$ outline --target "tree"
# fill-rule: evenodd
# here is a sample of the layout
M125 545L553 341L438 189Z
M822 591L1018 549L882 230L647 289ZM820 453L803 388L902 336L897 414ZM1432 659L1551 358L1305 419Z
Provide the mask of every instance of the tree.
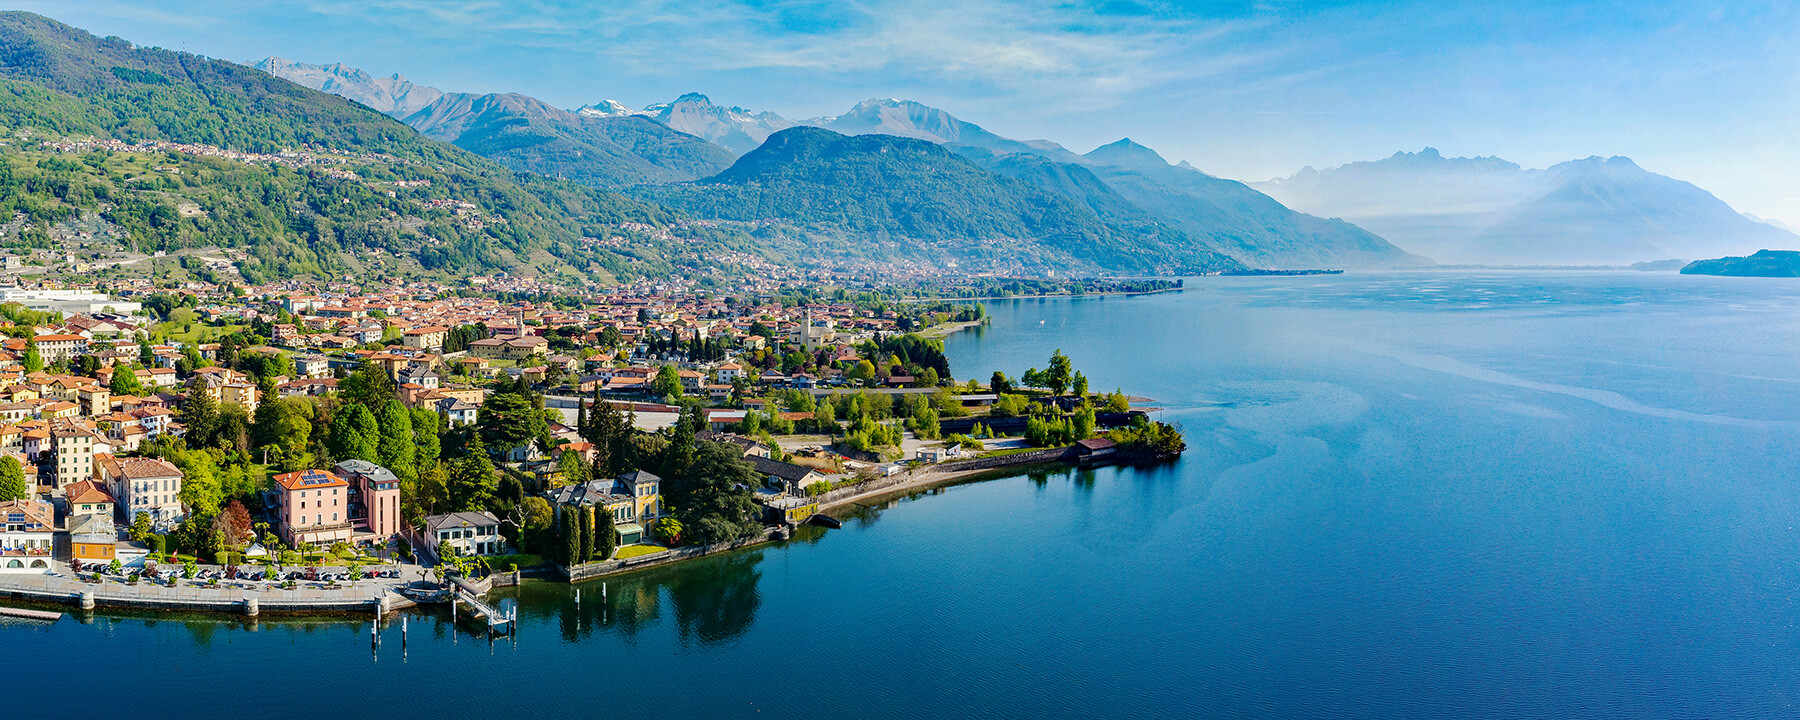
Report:
M511 450L547 433L547 425L542 413L527 396L511 392L502 392L491 395L478 411L477 424L480 435L489 452L497 455Z
M22 361L23 367L27 373L31 373L41 371L44 366L44 362L33 337L33 339L28 340L25 355Z
M1054 351L1048 367L1042 375L1043 386L1051 390L1054 395L1060 396L1069 386L1072 380L1070 359L1058 349Z
M550 545L544 536L551 527L554 517L554 512L547 500L543 497L533 496L527 498L519 505L520 525L520 536L534 551L547 555Z
M576 556L579 562L587 562L592 559L594 550L594 507L583 505L578 508L576 526L579 540L577 554Z
M178 497L188 511L190 519L201 518L209 519L218 512L224 497L222 486L217 476L217 469L210 454L203 452L190 452L177 456L176 464L181 466L183 476Z
M361 404L372 413L381 408L391 399L397 397L398 387L384 366L374 363L366 363L340 381L338 395L347 403Z
M365 406L359 403L350 403L338 409L332 420L327 446L336 460L357 459L374 462L378 456L379 441L381 436L375 418Z
M423 466L434 462L440 457L442 449L440 436L442 419L437 412L428 407L421 407L410 410L411 423L416 447L415 454L416 465Z
M559 469L563 479L563 484L579 484L587 482L589 478L589 466L582 458L579 452L564 450L557 459Z
M230 451L234 450L246 454L249 448L249 435L252 423L247 411L242 405L228 404L219 408L216 424L210 446Z
M749 489L760 485L761 477L734 447L712 442L693 442L692 456L683 473L665 475L664 489L671 506L677 508L677 516L697 542L716 543L750 536L761 532L758 508Z
M565 566L573 566L579 564L582 558L580 554L580 533L578 527L579 512L577 508L564 508L560 516L558 526L561 543L559 547L560 553L559 561Z
M1093 437L1097 422L1094 407L1084 404L1074 415L1071 422L1072 426L1072 440L1078 441Z
M610 560L618 546L619 537L615 527L613 515L602 508L596 508L593 531L594 537L592 559L599 561Z
M145 391L136 375L130 368L115 366L112 376L109 382L109 392L114 396L121 396L125 395L138 396L146 395Z
M866 359L861 360L848 371L847 377L854 381L866 384L873 381L876 376L876 370L872 362Z
M0 501L24 499L29 496L30 489L26 483L22 465L16 457L11 455L0 456Z
M451 464L447 472L446 487L448 498L448 510L452 512L472 511L484 509L492 503L497 489L494 466L484 453L473 453Z
M212 531L225 550L235 550L244 546L252 537L252 520L246 508L237 500L232 500L213 520Z
M217 429L218 417L218 403L202 389L196 388L190 392L182 407L182 420L186 429L186 439L188 446L193 448L206 447L212 444Z
M1117 390L1107 395L1107 411L1111 413L1126 413L1130 411L1131 404L1129 398L1120 391Z
M652 384L652 390L655 395L667 398L682 398L683 388L678 374L673 366L663 365L657 372Z
M1073 377L1073 387L1072 391L1074 395L1085 403L1089 395L1089 384L1085 375L1077 370Z
M679 545L682 541L684 529L680 521L671 516L658 519L652 526L652 532L662 543L672 546Z
M449 477L443 462L434 462L420 467L418 480L412 484L412 493L407 493L409 484L402 481L402 510L409 524L416 525L426 516L443 512L449 505Z
M391 471L403 481L417 479L416 458L417 442L412 426L410 412L396 399L391 399L381 409L376 419L379 430L375 462Z
M1008 394L1001 394L995 404L990 410L990 417L1016 417L1028 413L1030 403L1024 395Z
M305 451L310 443L314 405L308 400L296 397L268 400L258 406L251 433L254 444L259 447L272 448L278 452L278 462L285 471L300 470L311 464L311 456Z

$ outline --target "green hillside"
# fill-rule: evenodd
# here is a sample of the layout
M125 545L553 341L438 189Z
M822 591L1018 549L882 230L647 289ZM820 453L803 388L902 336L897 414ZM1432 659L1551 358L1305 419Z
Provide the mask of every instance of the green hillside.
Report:
M1159 228L1152 224L1111 223L1086 204L1034 183L983 170L962 157L932 142L882 135L845 136L819 128L799 127L781 131L719 175L690 185L640 188L635 193L697 216L745 221L779 219L832 234L920 244L922 250L994 264L1081 271L1152 272L1202 271L1237 266L1233 261L1211 252L1181 252Z
M480 157L429 138L374 110L232 63L102 38L30 13L0 13L0 127L9 137L1 150L0 209L26 213L26 227L0 240L17 248L40 244L47 224L93 212L126 231L129 248L142 252L213 246L246 248L242 270L251 282L302 274L342 274L348 257L376 249L406 257L424 270L459 273L527 267L626 275L668 270L656 253L630 253L580 242L581 236L606 237L621 222L660 224L670 220L665 211L608 192L513 172ZM231 152L277 155L277 162L231 156ZM191 144L202 147L135 146L157 142Z
M518 171L561 178L602 187L657 182L687 181L715 174L730 165L734 158L728 150L642 117L586 117L555 108L536 99L516 94L476 95L451 92L404 120L427 136L449 142Z

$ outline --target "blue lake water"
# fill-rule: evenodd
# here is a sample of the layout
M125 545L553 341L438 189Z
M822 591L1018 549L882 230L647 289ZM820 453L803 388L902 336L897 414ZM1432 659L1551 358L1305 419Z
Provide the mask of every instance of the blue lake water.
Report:
M731 716L1203 718L1640 718L1800 716L1800 286L1800 282L1645 274L1410 273L1289 278L1212 278L1190 281L1184 292L1148 296L989 302L992 325L947 341L957 376L1017 375L1061 347L1101 390L1117 387L1155 399L1161 418L1183 426L1192 449L1178 462L1151 469L1072 470L962 485L904 499L804 540L630 576L582 586L579 607L566 585L522 587L520 637L491 644L431 614L415 615L404 656L394 627L372 654L366 624L143 615L0 625L0 644L14 680L10 709L21 717L96 707L150 719L252 713L260 717L518 716Z

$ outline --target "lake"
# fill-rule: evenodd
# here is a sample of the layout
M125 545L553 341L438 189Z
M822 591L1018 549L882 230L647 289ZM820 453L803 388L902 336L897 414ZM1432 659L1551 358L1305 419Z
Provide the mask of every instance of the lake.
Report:
M1186 291L1145 296L988 302L992 324L946 341L957 377L1017 376L1061 347L1098 390L1117 388L1154 399L1158 417L1184 428L1191 448L1181 461L1149 469L1061 470L951 487L900 500L788 543L617 578L579 588L541 582L497 593L521 601L520 635L491 642L432 614L412 614L405 652L396 626L371 653L367 623L139 614L0 625L14 679L10 711L22 717L104 706L140 719L249 714L258 717L439 717L730 716L1198 718L1534 718L1793 717L1800 712L1800 482L1800 282L1637 273L1493 273L1189 279Z

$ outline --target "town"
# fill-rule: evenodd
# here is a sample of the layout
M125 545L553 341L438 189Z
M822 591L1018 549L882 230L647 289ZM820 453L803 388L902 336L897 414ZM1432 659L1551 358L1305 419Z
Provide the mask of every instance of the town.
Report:
M446 578L519 578L523 573L576 580L785 537L801 524L836 524L824 510L858 499L1027 463L1161 459L1182 451L1181 435L1121 392L1096 392L1062 351L1014 379L1003 372L958 382L936 337L985 322L981 304L948 301L889 303L872 294L776 286L735 295L654 283L574 289L504 275L470 279L474 292L431 283L371 285L290 281L254 287L188 283L0 287L0 505L9 520L0 537L0 591L137 604L213 608L316 609L440 600Z

